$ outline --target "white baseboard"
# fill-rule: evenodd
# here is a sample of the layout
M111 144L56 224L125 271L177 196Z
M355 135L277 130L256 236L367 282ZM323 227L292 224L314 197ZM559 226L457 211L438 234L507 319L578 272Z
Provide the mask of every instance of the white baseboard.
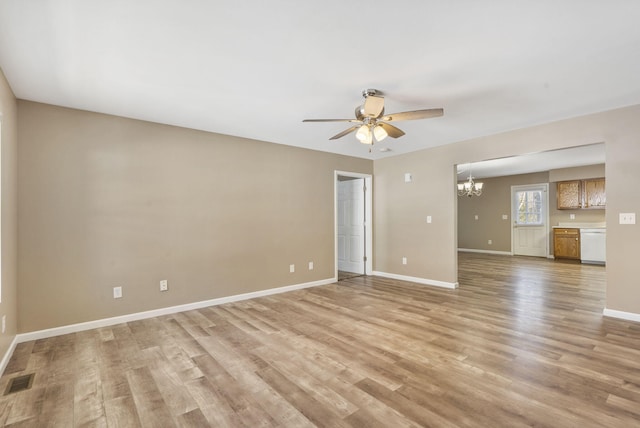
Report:
M260 297L329 284L337 282L337 278L330 278L322 280L247 293L185 304L125 315L69 325L31 332L18 334L13 342L20 343L98 328L165 315L213 306Z
M15 336L8 349L0 362L0 375L3 375L5 370L12 355L15 350L16 346L19 342L17 336Z
M627 320L631 321L640 322L640 314L620 311L605 308L603 311L603 315L609 317Z
M372 272L373 275L393 279L418 283L421 284L434 286L451 289L455 289L459 287L457 282L454 283L415 277L395 274L377 271Z
M482 253L487 254L504 255L508 255L512 256L513 254L512 252L506 251L483 250L479 249L474 249L458 248L458 252Z

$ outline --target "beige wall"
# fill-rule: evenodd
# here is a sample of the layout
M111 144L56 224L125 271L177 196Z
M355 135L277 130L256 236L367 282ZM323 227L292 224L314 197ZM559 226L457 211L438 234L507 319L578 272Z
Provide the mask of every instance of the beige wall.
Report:
M16 100L10 88L2 71L0 69L0 118L2 130L1 141L1 183L2 187L1 214L2 271L1 272L2 300L0 304L0 317L6 316L6 330L4 334L0 334L0 358L7 352L17 332L17 227L17 107Z
M458 248L490 251L511 252L511 185L518 185L547 183L549 174L545 172L540 173L516 175L510 176L480 179L484 184L482 196L476 197L458 197ZM502 218L503 213L508 216L506 220ZM488 240L492 240L492 244L488 244ZM478 220L475 220L475 215L478 215Z
M334 170L372 173L372 161L63 108L23 101L18 102L19 136L19 332L26 332L232 295L325 279L334 278ZM113 286L123 286L123 299L112 299ZM160 279L169 280L169 292L158 292ZM296 264L296 273L289 273L289 264ZM314 271L307 270L308 261L314 261Z
M454 186L456 181L455 164L602 142L606 142L607 240L607 308L632 313L640 313L640 288L637 284L637 255L640 250L640 225L618 225L618 214L622 212L640 212L640 120L640 105L626 108L580 117L443 146L377 161L374 165L376 185L374 189L375 206L374 215L375 270L449 282L457 281L456 249L457 241L457 199ZM404 172L414 172L416 179L413 183L405 184L400 175ZM407 266L399 265L397 259L406 253L410 256ZM433 215L434 222L428 225L424 220L425 215Z
M640 183L640 127L638 106L543 125L388 158L374 162L312 151L21 101L18 105L19 153L19 243L18 266L19 291L18 330L24 332L219 297L330 278L334 268L333 219L333 170L374 173L374 270L447 282L457 282L457 227L456 164L605 141L607 161L607 308L640 314L640 288L635 284L635 260L640 240L639 226L617 225L618 212L640 212L640 187L627 185ZM113 300L112 286L123 285L125 298ZM169 279L170 292L157 292L159 279ZM297 273L288 274L289 263L296 263ZM404 173L412 173L413 182L404 183ZM308 260L315 263L314 271L305 270Z
M570 168L554 169L549 171L549 181L554 182L595 178L605 177L606 171L605 164L598 164L596 165L590 165Z
M484 190L482 195L478 197L458 197L458 248L488 251L511 252L511 208L510 204L511 186L544 183L549 183L549 226L556 226L560 223L600 223L605 222L605 210L595 209L558 210L556 198L556 181L605 177L605 165L592 165L583 167L557 169L546 172L480 179L484 184ZM549 234L549 252L553 253L552 230ZM508 214L508 220L501 219L503 214ZM575 215L575 219L570 219L571 214ZM492 244L487 243L491 238ZM478 220L474 219L478 214Z
M374 270L376 271L446 282L455 282L457 277L457 247L455 223L453 208L456 200L452 191L455 185L455 173L446 146L374 161L374 211L373 215L374 229ZM413 180L407 184L404 180L404 173L412 173ZM432 216L432 223L426 223L426 216ZM407 257L407 265L402 264L402 257Z

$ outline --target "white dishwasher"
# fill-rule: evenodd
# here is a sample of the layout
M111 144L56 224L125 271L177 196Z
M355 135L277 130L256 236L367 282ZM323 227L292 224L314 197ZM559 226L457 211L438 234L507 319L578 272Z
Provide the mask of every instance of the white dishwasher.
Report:
M582 263L605 264L606 256L606 228L580 228L581 260Z

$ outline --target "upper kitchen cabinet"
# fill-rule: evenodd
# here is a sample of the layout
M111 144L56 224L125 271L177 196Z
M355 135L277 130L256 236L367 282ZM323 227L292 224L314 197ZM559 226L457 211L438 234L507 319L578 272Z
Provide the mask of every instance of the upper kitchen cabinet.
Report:
M597 179L584 180L584 208L606 208L605 178L599 178Z
M605 178L598 178L596 179L564 181L557 183L557 209L604 209L606 206Z
M579 180L574 180L570 181L557 182L557 209L578 209L582 207L582 182Z

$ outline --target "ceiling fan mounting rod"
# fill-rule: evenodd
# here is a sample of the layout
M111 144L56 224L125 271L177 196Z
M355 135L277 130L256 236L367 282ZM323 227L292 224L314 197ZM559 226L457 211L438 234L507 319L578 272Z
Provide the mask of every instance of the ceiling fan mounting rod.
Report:
M362 91L362 95L365 99L369 96L375 96L380 94L380 92L378 90L374 89L366 89Z

